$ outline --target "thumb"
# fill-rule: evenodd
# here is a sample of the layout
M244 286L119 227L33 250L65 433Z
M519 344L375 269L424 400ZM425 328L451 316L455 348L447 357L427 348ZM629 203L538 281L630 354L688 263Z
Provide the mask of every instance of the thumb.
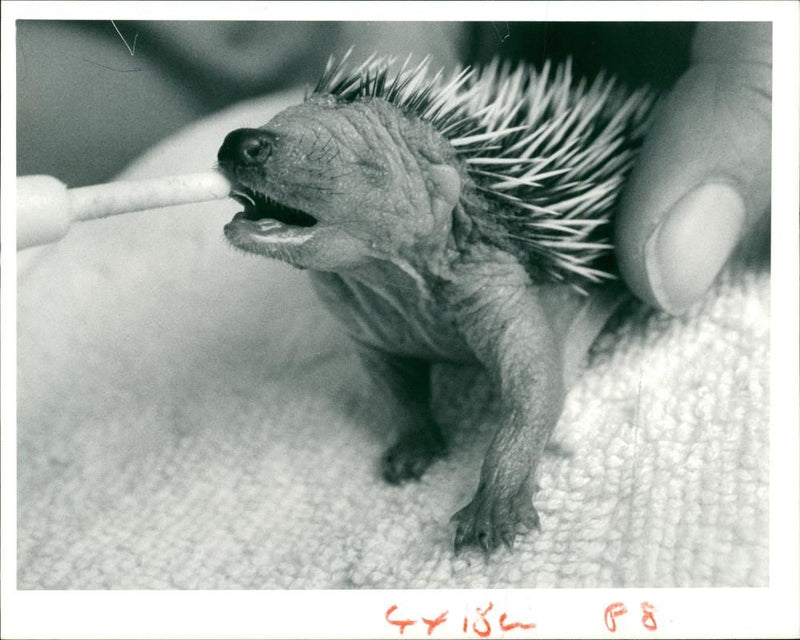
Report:
M770 198L771 100L771 24L717 23L700 25L695 36L691 66L656 110L653 124L621 200L614 237L621 274L634 293L647 302L672 313L680 313L705 292L752 223L766 211Z

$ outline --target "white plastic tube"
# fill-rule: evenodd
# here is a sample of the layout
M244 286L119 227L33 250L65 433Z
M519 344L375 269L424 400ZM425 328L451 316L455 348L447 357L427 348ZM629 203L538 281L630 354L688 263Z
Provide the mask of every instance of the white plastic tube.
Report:
M124 213L227 198L230 193L231 184L218 170L191 174L168 176L149 180L123 181L70 189L52 176L38 175L17 178L17 250L57 241L65 235L73 222L101 218Z

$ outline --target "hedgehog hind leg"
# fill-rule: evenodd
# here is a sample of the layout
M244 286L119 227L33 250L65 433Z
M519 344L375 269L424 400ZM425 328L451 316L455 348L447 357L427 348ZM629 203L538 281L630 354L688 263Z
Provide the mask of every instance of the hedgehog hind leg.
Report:
M394 421L400 422L400 437L384 454L381 461L382 473L385 480L391 484L401 484L410 480L419 480L427 468L438 459L446 455L447 449L442 432L431 416L430 407L430 364L424 360L396 355L365 347L360 350L362 362L376 384L391 401Z

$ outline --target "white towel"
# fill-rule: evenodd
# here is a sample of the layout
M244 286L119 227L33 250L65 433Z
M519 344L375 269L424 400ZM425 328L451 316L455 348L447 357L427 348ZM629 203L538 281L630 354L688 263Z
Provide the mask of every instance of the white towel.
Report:
M478 552L453 556L451 514L471 499L494 418L481 376L469 370L438 375L436 411L452 443L452 457L433 465L421 482L396 488L382 482L376 461L395 436L390 416L384 415L342 333L316 301L303 274L284 265L236 252L224 243L221 228L238 207L232 202L137 214L77 225L60 244L21 254L18 303L19 587L35 589L626 587L765 586L768 582L769 273L757 268L729 271L684 318L633 314L600 338L573 390L537 479L542 488L535 498L544 530L519 537L513 554L501 548L487 563ZM148 177L210 168L224 135L235 127L260 125L298 96L286 95L247 103L200 122L158 146L132 166L123 177Z

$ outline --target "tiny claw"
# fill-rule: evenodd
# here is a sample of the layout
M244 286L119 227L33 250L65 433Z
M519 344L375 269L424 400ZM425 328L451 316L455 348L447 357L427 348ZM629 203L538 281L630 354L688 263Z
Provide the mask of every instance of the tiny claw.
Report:
M542 530L540 518L538 512L535 508L532 508L532 513L530 514L529 521L526 523L529 528L535 528L540 534Z
M488 557L491 551L492 546L488 534L484 533L480 533L478 537L480 545L482 548L486 557Z
M415 464L411 470L411 474L414 480L420 481L426 470L425 466L421 464Z
M468 507L464 507L453 514L449 520L450 523L452 523L460 520L462 514L467 508ZM461 527L458 528L461 529Z
M513 553L514 549L514 535L507 531L500 535L503 542L508 550Z
M538 512L532 504L526 504L518 509L518 516L521 521L528 529L535 528L540 532L541 532L540 518L539 517Z
M467 536L466 529L463 524L459 524L456 533L454 541L454 551L456 556L458 556L465 545L465 541Z

